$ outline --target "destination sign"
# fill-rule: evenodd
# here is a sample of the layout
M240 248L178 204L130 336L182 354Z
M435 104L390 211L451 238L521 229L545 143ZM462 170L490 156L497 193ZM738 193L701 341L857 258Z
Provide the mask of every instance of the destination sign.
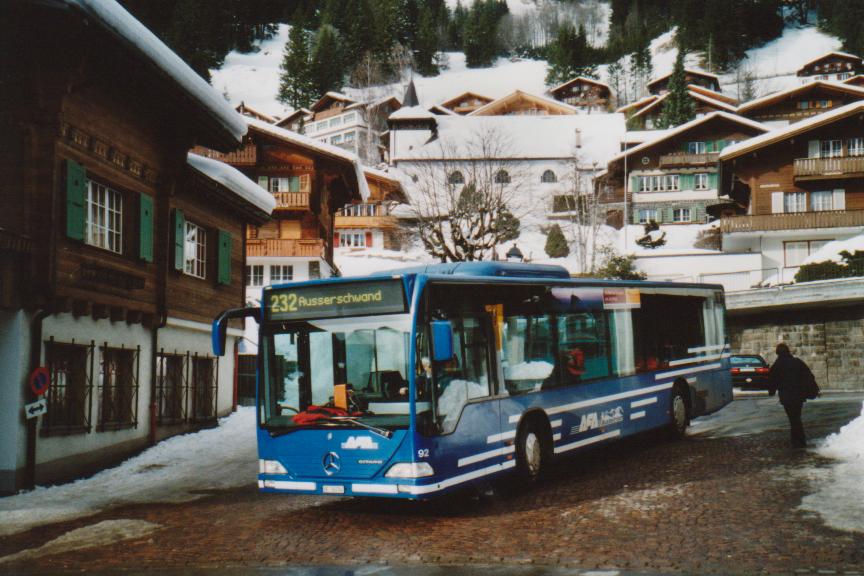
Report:
M270 290L266 292L266 319L271 320L299 320L317 318L334 318L346 316L358 316L400 313L407 311L407 305L402 281L398 279L382 280L314 285Z

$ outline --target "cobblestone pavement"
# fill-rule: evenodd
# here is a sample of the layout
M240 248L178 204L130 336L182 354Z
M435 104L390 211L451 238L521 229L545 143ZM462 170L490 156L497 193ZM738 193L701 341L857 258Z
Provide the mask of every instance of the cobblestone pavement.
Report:
M797 510L803 496L812 491L805 470L828 465L812 452L788 449L788 430L777 427L749 435L697 434L676 442L649 438L631 439L556 463L545 481L526 492L499 484L492 495L462 495L425 503L380 500L344 499L259 494L251 483L245 488L210 494L196 502L126 507L79 520L52 525L0 539L0 556L12 554L85 526L112 519L146 520L162 527L148 536L115 544L1 564L0 573L53 573L94 569L143 571L225 569L234 574L261 567L389 565L398 572L411 566L514 567L521 574L527 566L547 567L537 572L560 573L558 569L617 569L630 573L717 574L864 574L864 535L828 529L817 515ZM838 401L808 403L804 422L812 439L826 436L861 413L861 395ZM772 398L745 402L763 402L765 411L783 410Z

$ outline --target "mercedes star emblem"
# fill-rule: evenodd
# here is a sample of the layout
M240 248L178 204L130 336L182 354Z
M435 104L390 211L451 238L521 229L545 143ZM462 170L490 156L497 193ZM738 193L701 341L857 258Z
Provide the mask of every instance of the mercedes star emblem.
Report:
M328 476L333 474L339 471L341 467L341 460L338 454L334 452L329 452L324 455L322 462L323 470Z

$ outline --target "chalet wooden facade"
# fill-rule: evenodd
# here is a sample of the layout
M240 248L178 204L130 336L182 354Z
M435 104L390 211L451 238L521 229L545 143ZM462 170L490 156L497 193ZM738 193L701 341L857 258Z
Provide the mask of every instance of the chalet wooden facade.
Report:
M598 195L605 206L610 223L619 218L618 214L623 211L626 197L628 222L638 224L653 221L664 224L688 224L705 222L708 218L707 208L719 203L717 164L719 154L727 146L766 132L767 128L755 122L724 112L715 112L667 131L661 136L629 149L612 159L602 177L598 179Z
M469 116L535 116L558 115L572 115L580 112L577 108L568 104L553 99L524 92L519 89L509 94L480 107L471 112Z
M719 78L715 75L704 71L687 68L685 68L685 80L688 85L691 84L703 87L716 92L720 92ZM648 83L647 86L649 93L656 95L660 95L668 92L668 84L672 74L671 72Z
M738 107L738 114L760 122L783 126L794 123L864 99L864 88L852 85L818 80L747 102Z
M864 102L856 102L728 148L720 154L723 189L734 199L748 208L747 215L723 219L724 246L745 250L761 243L765 268L777 269L787 282L805 258L828 241L847 238L860 232L864 223Z
M660 127L662 115L669 95L667 92L656 96L650 97L620 109L626 112L628 129L636 131L641 130L652 130ZM691 84L688 88L688 96L693 102L695 112L697 117L720 111L734 114L737 110L733 100L723 95Z
M382 248L389 250L401 250L403 243L403 234L396 216L391 213L392 208L407 201L399 181L382 171L366 167L364 172L370 196L366 202L346 205L335 215L334 247L348 249Z
M826 81L844 81L864 71L864 64L861 57L851 54L833 51L825 54L805 64L795 73L804 83L817 80Z
M554 99L589 112L608 112L612 106L612 95L611 90L607 84L589 78L577 77L550 89L547 93Z
M493 101L495 99L472 92L465 92L438 105L459 115L466 115Z
M230 355L218 362L209 354L209 322L221 308L243 305L243 237L246 224L266 221L273 202L264 193L240 194L233 183L215 182L188 164L187 151L197 142L223 151L239 145L246 128L240 117L212 89L116 3L82 0L68 3L19 2L14 16L2 24L2 36L23 50L3 52L4 81L0 89L4 112L0 125L4 138L0 192L0 229L5 250L0 251L0 366L0 391L8 401L0 409L0 491L72 477L130 454L160 437L209 423L232 409L234 360ZM26 386L27 377L37 366L48 369L47 414L24 422L22 406L35 399ZM158 387L176 382L175 412L165 419ZM163 349L182 359L170 374L163 371ZM245 192L258 187L247 179ZM242 333L233 328L230 343Z

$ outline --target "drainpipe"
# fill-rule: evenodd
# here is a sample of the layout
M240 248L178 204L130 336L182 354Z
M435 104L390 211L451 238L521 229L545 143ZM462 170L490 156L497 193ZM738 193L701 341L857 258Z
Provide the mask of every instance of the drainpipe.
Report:
M23 483L25 489L31 489L35 487L36 452L38 428L38 418L28 418L27 422L26 445L26 460L25 475ZM32 321L31 331L29 375L40 366L41 360L42 332L43 320L52 313L46 309L42 309L37 312ZM39 398L29 389L29 385L26 390L27 403L34 402Z

